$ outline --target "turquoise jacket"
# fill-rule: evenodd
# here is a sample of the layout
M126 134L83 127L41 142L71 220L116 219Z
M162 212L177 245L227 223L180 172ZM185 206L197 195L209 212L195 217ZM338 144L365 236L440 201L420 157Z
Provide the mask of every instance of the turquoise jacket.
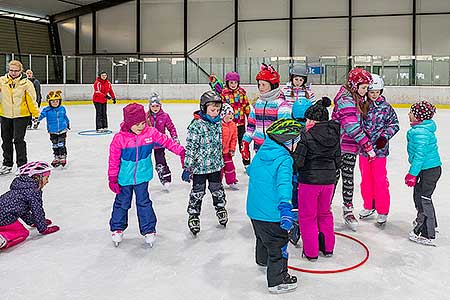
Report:
M249 178L247 201L247 214L251 219L270 222L280 222L280 212L278 207L281 202L291 203L292 191L293 159L287 150L269 138L267 138L255 156L247 171Z
M437 140L435 133L437 128L435 122L432 120L426 120L418 124L411 126L407 133L407 142L408 160L411 165L409 172L412 176L417 176L420 171L437 167L442 165L438 151Z

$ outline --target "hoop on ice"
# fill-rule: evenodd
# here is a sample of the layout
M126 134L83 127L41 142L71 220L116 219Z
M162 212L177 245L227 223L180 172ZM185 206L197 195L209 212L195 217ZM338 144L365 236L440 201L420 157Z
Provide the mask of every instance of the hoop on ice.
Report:
M321 274L326 274L339 273L349 271L357 268L361 266L368 260L369 256L369 250L367 246L364 243L357 239L351 236L342 233L336 232L335 231L335 235L341 236L349 239L357 243L362 246L363 249L365 250L366 254L365 258L360 262L359 263L352 266L340 269L332 270L321 270L305 269L292 266L288 266L288 268L292 270L306 273Z
M112 134L112 131L110 130L105 131L101 132L97 132L96 130L81 130L83 131L79 131L78 134L84 136L96 136Z

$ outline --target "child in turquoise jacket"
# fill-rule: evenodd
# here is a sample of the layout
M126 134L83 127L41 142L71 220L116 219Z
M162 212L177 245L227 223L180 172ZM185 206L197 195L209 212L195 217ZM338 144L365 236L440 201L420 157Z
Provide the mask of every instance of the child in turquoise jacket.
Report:
M417 212L417 216L414 222L414 227L409 236L410 240L423 245L434 246L435 230L437 223L432 199L432 195L436 187L437 182L441 175L441 162L438 150L436 133L436 124L432 119L436 110L435 106L426 101L421 101L412 105L409 114L411 126L407 133L407 142L408 160L411 166L405 178L405 184L410 187L414 187L413 198Z
M247 214L251 220L256 238L256 263L261 266L267 266L267 278L269 291L273 293L280 293L294 290L297 286L297 278L288 274L287 264L288 258L287 248L288 240L288 233L293 225L294 217L291 211L292 207L291 201L292 191L293 160L292 155L300 138L300 133L302 126L299 122L291 119L278 119L267 130L268 137L259 150L247 170L249 181L247 201Z

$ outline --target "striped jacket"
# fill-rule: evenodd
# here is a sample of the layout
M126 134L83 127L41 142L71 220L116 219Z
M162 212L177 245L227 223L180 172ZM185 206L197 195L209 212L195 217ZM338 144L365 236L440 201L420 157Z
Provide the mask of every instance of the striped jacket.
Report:
M239 126L245 126L246 118L248 118L250 111L250 104L246 94L246 92L243 88L239 87L237 89L233 90L226 88L223 89L221 95L223 102L231 105L234 110L234 122Z
M357 100L353 99L352 94L342 85L334 99L334 106L332 115L332 119L337 121L341 127L341 153L348 153L359 154L360 149L370 145L370 141L368 137L365 133L361 125L361 114L355 105Z
M383 96L380 96L375 102L371 102L367 116L363 118L362 126L364 130L368 136L373 145L376 141L380 137L385 137L389 141L399 130L399 123L396 112ZM374 149L377 157L387 157L389 154L389 143L387 143L385 147L381 149ZM367 153L363 152L362 155L367 156Z
M150 181L153 177L153 167L151 157L152 150L157 144L182 157L184 156L185 151L183 147L165 135L161 133L155 128L146 126L143 131L138 135L131 132L122 130L116 134L111 142L109 159L108 172L108 177L117 177L119 185L124 186L133 185L137 185L141 183Z
M249 115L247 129L244 135L243 140L250 143L253 139L254 143L254 150L257 151L261 146L263 144L266 137L266 130L275 120L283 118L291 118L291 109L289 104L285 101L284 96L278 88L260 96L260 97L252 107Z

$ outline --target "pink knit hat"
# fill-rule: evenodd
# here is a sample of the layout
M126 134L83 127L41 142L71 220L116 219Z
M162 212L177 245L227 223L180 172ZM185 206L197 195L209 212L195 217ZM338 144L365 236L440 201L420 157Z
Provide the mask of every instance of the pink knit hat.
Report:
M144 121L146 121L146 116L144 106L140 104L136 103L131 103L124 107L123 110L124 120L122 126L122 130L127 131L129 131L133 125L135 125Z

